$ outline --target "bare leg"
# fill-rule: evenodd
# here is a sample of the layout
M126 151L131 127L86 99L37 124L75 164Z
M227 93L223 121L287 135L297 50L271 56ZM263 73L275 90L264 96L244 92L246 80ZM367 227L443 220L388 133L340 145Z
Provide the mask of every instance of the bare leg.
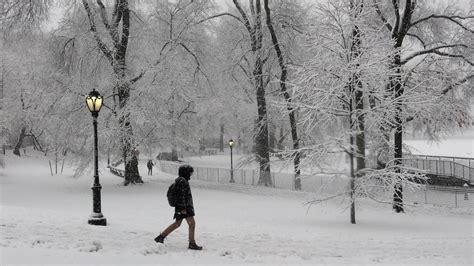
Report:
M194 242L195 240L195 222L194 217L187 217L186 220L188 224L189 228L189 240L190 242Z
M169 234L179 227L180 227L181 223L182 223L182 219L177 220L166 228L161 234L164 238L165 237L169 235Z

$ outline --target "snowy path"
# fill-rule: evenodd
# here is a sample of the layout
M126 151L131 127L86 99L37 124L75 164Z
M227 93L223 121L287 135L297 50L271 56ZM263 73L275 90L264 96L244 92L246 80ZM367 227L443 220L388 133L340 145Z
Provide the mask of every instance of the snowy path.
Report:
M39 158L13 159L9 157L7 161L8 168L0 171L1 197L1 215L0 230L1 264L17 263L38 264L141 264L149 263L164 264L274 264L404 264L473 265L473 215L459 214L434 208L409 209L408 214L400 215L392 213L389 207L365 203L358 206L357 225L350 225L347 210L341 210L337 202L327 203L314 207L307 213L302 204L312 194L267 188L259 188L227 184L221 185L191 180L197 213L197 241L206 248L201 252L186 250L187 226L184 222L181 228L167 238L164 246L156 244L152 239L171 222L172 210L166 203L165 192L173 177L162 173L157 173L151 178L144 176L146 182L143 186L124 187L120 185L121 179L111 175L103 168L101 173L102 193L102 210L109 223L106 227L89 226L86 221L91 210L90 178L75 179L61 175L49 176L47 163Z

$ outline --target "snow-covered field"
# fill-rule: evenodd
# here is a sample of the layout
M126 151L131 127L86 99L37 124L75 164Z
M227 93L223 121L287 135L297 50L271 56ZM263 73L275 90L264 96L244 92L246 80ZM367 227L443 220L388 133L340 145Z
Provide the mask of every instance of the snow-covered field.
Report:
M71 177L71 169L67 166L63 175L50 175L47 159L38 154L22 158L6 155L6 169L0 169L1 201L0 210L1 214L0 231L0 265L25 264L110 264L114 265L161 264L199 264L203 265L240 264L267 264L276 265L289 264L334 265L340 264L363 265L379 264L442 265L472 265L474 245L473 238L473 213L459 213L433 207L407 207L408 213L399 215L392 212L389 206L360 201L357 206L357 225L350 224L348 210L341 208L338 201L317 205L308 210L302 203L312 198L312 193L228 184L217 184L191 180L197 215L197 241L204 246L204 251L192 251L187 249L187 226L184 222L180 229L169 236L164 245L154 243L153 238L172 221L172 208L167 205L165 194L168 185L174 177L157 171L152 177L146 176L145 168L140 169L146 184L136 186L124 187L120 185L121 179L108 173L105 167L101 167L102 201L102 210L109 224L105 227L87 225L87 220L92 208L91 175L76 179Z

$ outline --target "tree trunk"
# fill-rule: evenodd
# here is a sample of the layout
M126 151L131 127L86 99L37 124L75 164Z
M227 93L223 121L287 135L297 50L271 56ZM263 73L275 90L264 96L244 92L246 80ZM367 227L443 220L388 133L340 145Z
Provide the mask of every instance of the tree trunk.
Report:
M349 111L350 145L350 177L351 213L350 220L352 224L356 224L355 213L355 201L356 197L355 184L356 179L360 174L360 170L365 169L365 135L364 100L363 87L358 70L360 65L356 61L355 70L350 79L349 86ZM361 53L361 33L357 23L357 19L363 8L363 2L351 1L350 6L354 21L355 24L352 30L351 41L350 61L357 60ZM356 169L354 169L354 156L356 160ZM355 151L354 148L354 135L355 137Z
M271 11L268 4L268 0L264 0L264 6L266 13L266 23L268 28L271 35L273 46L277 54L279 65L281 70L280 81L280 87L285 99L289 113L291 132L293 143L293 149L295 153L293 163L294 163L295 181L295 190L301 190L300 167L300 162L299 141L297 131L297 126L296 122L295 113L291 105L291 98L287 90L286 86L287 72L287 68L282 51L281 51L277 36L272 24L271 19Z
M401 98L404 93L404 87L401 82L401 69L402 65L400 55L403 41L411 26L412 16L416 6L416 1L409 0L405 0L405 9L402 13L402 16L398 15L395 23L391 28L392 35L391 37L394 42L394 48L397 52L393 60L392 69L396 71L396 75L391 77L390 82L390 87L391 91L395 96L395 119L394 148L394 160L395 166L402 165L403 152L402 148L403 144L403 124L404 122L402 118L403 104ZM393 208L397 213L404 212L403 203L402 184L399 182L395 182L394 189ZM394 11L398 14L400 14L400 6L397 2L393 2ZM397 172L400 173L400 168L397 167Z
M265 92L263 81L262 70L263 66L259 55L257 55L255 66L254 76L256 81L257 89L258 122L257 127L256 147L256 151L259 163L260 176L259 178L258 185L273 186L273 183L271 177L270 166L268 130L268 125L266 105Z
M353 109L352 105L353 105L352 97L349 102L349 119L350 137L349 141L350 147L349 151L350 167L350 198L351 202L350 207L350 220L351 224L355 224L356 223L355 212L355 180L354 159L354 145L353 128L354 130L353 123ZM351 93L351 88L350 91Z
M131 26L130 17L129 0L115 0L111 22L108 19L106 8L101 1L97 1L97 6L91 8L88 0L82 0L83 5L88 17L90 29L96 41L98 48L109 62L113 70L115 79L115 85L113 89L118 95L118 107L120 111L124 111L130 97L130 84L126 79L126 69L127 71L126 56ZM118 116L120 130L121 150L125 166L125 185L136 183L139 177L138 170L138 160L132 162L134 158L132 153L135 149L133 142L133 133L129 111L126 111ZM101 11L102 22L108 31L111 40L104 41L96 27L96 22L94 18L94 9ZM108 47L110 42L113 47ZM116 100L114 92L114 102ZM128 158L131 158L129 163Z
M284 147L283 144L284 138L285 140L284 132L284 128L282 127L280 127L279 134L279 138L277 144L277 148L279 151L283 151Z
M271 178L268 140L268 125L265 94L265 85L263 79L263 66L265 61L262 57L263 53L262 48L262 43L263 37L261 21L261 0L250 1L250 9L253 20L251 21L240 4L238 0L233 0L234 5L240 14L246 28L249 34L251 50L252 51L253 59L255 60L251 78L254 84L256 91L258 115L257 122L257 126L255 142L256 147L256 155L259 162L259 167L260 173L258 185L270 186L274 185Z
M143 182L140 175L138 171L138 159L136 155L133 155L131 159L127 163L125 167L125 181L124 185L132 184L143 183Z
M220 127L220 142L219 144L220 152L223 152L224 150L224 124L225 123L221 122Z
M401 75L400 70L401 66L400 59L400 54L398 53L394 59L394 64L397 69L396 70L397 75L393 78L392 89L395 93L395 98L399 100L395 102L396 107L395 118L396 126L394 136L394 161L395 165L402 165L403 151L403 122L401 116L402 111L403 107L400 98L404 92L404 88L401 83ZM404 212L403 201L403 197L402 184L398 181L394 186L393 204L393 208L397 213ZM400 169L398 168L395 170L400 174Z
M20 149L22 145L24 139L26 135L26 127L22 127L20 133L17 143L14 148L13 153L18 156L21 156Z
M34 133L30 131L30 134L32 138L34 147L37 150L43 152L43 149L41 144L35 134L32 134Z
M143 183L140 177L138 167L138 159L136 162L132 162L136 157L133 153L135 149L133 142L133 131L132 126L130 120L130 113L121 114L119 120L119 126L121 129L121 151L125 166L125 178L124 185L139 183ZM119 88L119 104L122 109L125 106L128 100L129 96L128 91L120 90Z
M359 73L353 73L351 80L351 98L353 93L355 105L355 122L357 123L355 135L356 147L356 172L358 172L366 167L365 158L365 126L364 103L364 94L362 90L362 84ZM361 39L359 26L355 25L352 34L351 56L351 60L356 60L360 55ZM361 5L353 8L361 9L363 4L359 4ZM357 70L360 64L356 63L356 68Z
M276 136L275 138L276 131L275 127L270 124L269 129L269 147L270 151L274 152L276 148Z

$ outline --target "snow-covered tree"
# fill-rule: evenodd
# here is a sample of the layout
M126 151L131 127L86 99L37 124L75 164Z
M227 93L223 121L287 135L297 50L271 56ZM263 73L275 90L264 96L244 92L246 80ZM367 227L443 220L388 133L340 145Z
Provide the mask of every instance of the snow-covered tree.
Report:
M351 223L355 223L355 199L359 196L367 196L376 200L387 202L387 193L393 192L395 183L400 182L408 186L416 187L415 179L423 179L420 175L412 173L406 169L397 173L395 168L390 164L380 170L371 170L366 168L366 142L364 136L380 134L380 125L395 123L395 116L392 111L396 104L384 88L384 84L394 73L389 64L396 52L384 37L382 29L373 26L370 20L376 12L362 1L333 2L317 7L314 21L306 38L309 60L297 69L293 100L293 104L300 114L300 123L306 137L318 131L326 134L320 134L299 150L305 155L301 163L320 172L329 172L350 177L348 187L342 189L341 195L349 195L351 208ZM341 151L349 155L349 173L336 169L333 160ZM376 101L378 105L370 105L370 101ZM383 178L382 183L377 180Z
M449 96L453 94L442 93L448 87L458 87L472 79L473 75L473 57L472 36L474 32L473 24L472 5L468 12L463 12L461 8L454 3L439 3L435 5L431 1L413 0L382 2L374 0L373 5L378 15L379 24L383 26L386 32L387 39L391 41L396 52L390 66L395 72L387 84L387 90L392 93L395 103L395 125L385 125L386 135L393 130L394 156L396 164L401 165L403 156L403 135L405 126L412 117L418 117L428 125L432 121L444 121L443 124L449 127L450 122L456 121L458 125L466 124L466 104L459 104L460 97L453 101L444 99L440 95ZM393 208L398 212L403 212L402 186L397 185ZM410 93L427 93L432 101L423 100L418 103ZM454 103L455 108L443 106L444 112L441 118L435 106L448 102ZM443 80L443 86L438 86L431 80ZM429 109L424 103L437 103L432 105L433 109ZM420 113L420 108L426 111Z
M284 38L279 38L283 34L278 34L276 29L278 25L291 25L294 27L300 26L303 14L302 7L295 3L292 5L283 1L279 3L274 3L274 9L277 4L286 12L281 12L279 17L276 18L279 23L272 23L272 12L268 0L265 0L264 3L266 23L268 29L271 37L273 47L275 51L280 69L279 83L281 91L281 94L286 101L292 140L292 149L296 152L293 156L293 161L295 176L294 188L297 190L301 190L301 181L300 176L301 172L300 167L300 151L299 153L300 141L298 135L296 115L296 111L292 106L291 101L292 101L290 93L287 87L288 73L288 63L291 59L291 50L295 48L294 46L286 45L287 49L283 49L286 43L282 42ZM288 27L292 33L294 30L292 27Z

